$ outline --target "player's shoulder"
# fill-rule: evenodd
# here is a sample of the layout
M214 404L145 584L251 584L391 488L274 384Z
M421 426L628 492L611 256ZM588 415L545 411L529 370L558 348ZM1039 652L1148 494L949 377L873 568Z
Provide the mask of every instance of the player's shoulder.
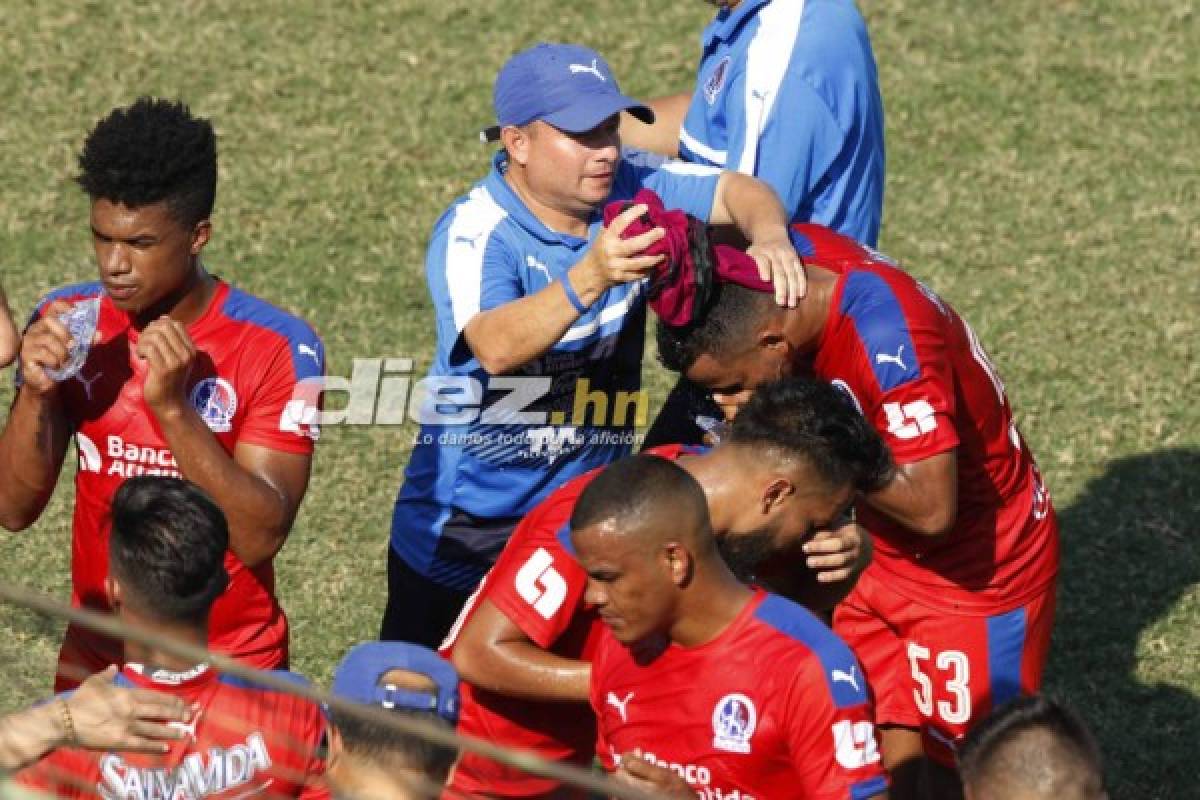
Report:
M223 317L233 322L247 324L268 330L281 336L291 343L310 343L319 342L319 337L312 325L299 316L278 306L273 303L234 286L230 285L220 310Z
M793 663L796 667L796 675L802 675L807 669L818 669L823 673L826 685L835 706L839 708L858 705L867 702L866 685L861 669L851 649L836 633L810 611L797 603L777 595L767 594L754 612L753 619L772 634L773 647L790 652L791 658L778 663Z
M324 347L319 335L312 325L297 315L285 310L266 300L236 287L230 286L220 308L221 317L229 323L264 333L268 342L274 340L276 346L289 351L297 376L305 376L322 373L324 369Z
M281 710L281 715L285 717L301 714L320 717L320 708L313 700L278 686L276 681L282 681L295 687L304 689L311 688L313 684L309 679L297 673L286 670L269 670L262 673L277 680L268 685L265 681L224 673L219 675L218 684L229 693L238 695L248 702L264 704Z

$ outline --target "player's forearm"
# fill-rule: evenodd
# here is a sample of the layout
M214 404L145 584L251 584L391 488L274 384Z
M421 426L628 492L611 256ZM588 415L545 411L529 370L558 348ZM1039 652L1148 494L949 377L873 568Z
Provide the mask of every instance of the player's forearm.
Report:
M565 658L546 651L527 641L495 642L487 647L463 648L461 643L455 648L453 662L462 679L480 688L508 696L531 700L554 702L587 702L590 677L590 663Z
M872 507L895 520L914 533L933 537L945 535L951 531L956 521L957 513L957 493L952 471L947 482L946 476L923 475L922 462L900 466L891 481L880 490L866 495L865 499Z
M55 394L41 395L22 389L18 393L0 440L0 525L10 530L21 530L32 524L39 517L53 493L70 435L69 425L63 415L60 402Z
M655 113L655 122L651 124L644 123L627 114L622 114L620 120L620 134L623 145L662 154L671 157L678 157L680 133L691 99L691 94L682 93L652 99L647 103Z
M494 375L510 373L546 353L558 342L581 314L572 304L559 281L554 281L535 293L478 314L470 320L464 330L464 336L473 353L487 372ZM590 306L604 292L581 273L568 276L573 288L585 306Z
M775 192L765 183L753 177L732 172L723 172L719 181L710 220L711 224L734 224L751 245L779 238L787 239L787 213Z
M36 761L48 752L65 742L65 733L58 708L53 701L25 711L15 713L0 719L0 770L16 771Z
M292 524L291 505L280 491L241 465L226 452L191 406L155 415L183 477L204 489L224 512L229 528L230 549L247 567L254 567L273 558L283 544Z

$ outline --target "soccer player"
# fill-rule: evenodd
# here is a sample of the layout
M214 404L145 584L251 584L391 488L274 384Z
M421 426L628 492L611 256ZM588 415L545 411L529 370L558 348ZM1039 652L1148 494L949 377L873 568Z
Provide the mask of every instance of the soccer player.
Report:
M14 361L19 350L20 340L3 287L0 285L0 369L6 367Z
M439 796L457 756L456 751L330 707L330 749L327 780L335 796L367 800L403 800ZM392 642L368 642L353 647L335 670L332 694L337 697L453 729L459 714L458 678L452 666L434 652L417 645Z
M890 475L891 462L880 438L837 389L815 381L788 379L761 389L738 417L729 438L713 450L668 445L651 452L684 468L703 488L721 553L743 579L757 578L813 607L827 608L845 594L868 557L855 549L857 532L851 525L829 532L856 492L874 489ZM572 556L568 521L582 491L597 477L598 470L567 483L526 516L455 627L446 649L463 677L463 709L458 732L535 752L550 760L566 760L585 765L593 758L595 719L580 705L588 700L589 663L601 625L583 600L587 577ZM505 797L572 797L564 787L465 753L452 779L451 788L470 794Z
M719 12L701 35L702 51L694 92L650 100L656 118L651 125L633 118L623 121L621 134L628 145L756 176L776 190L793 222L817 222L873 246L877 243L882 215L885 161L883 108L874 56L864 20L852 0L721 0Z
M1018 698L978 724L963 740L958 754L966 800L1107 800L1099 749L1087 728L1069 709L1041 696Z
M1037 692L1050 645L1058 564L1058 537L1055 513L1031 453L1018 430L1002 383L972 329L938 296L881 256L818 225L795 226L797 247L809 269L810 291L794 309L776 309L743 256L732 249L719 248L716 291L702 320L686 327L658 326L659 352L665 364L709 389L729 414L758 386L781 374L810 373L844 390L888 443L899 468L884 488L866 494L857 507L859 521L873 536L875 558L835 613L834 629L856 650L877 699L884 756L897 779L893 794L908 798L922 751L944 768L953 769L955 744L977 719L1020 694ZM956 796L955 776L934 768L929 778L939 785L933 796Z
M706 221L735 224L751 245L748 251L780 287L780 302L794 301L802 286L802 267L787 236L785 212L770 188L753 178L694 165L640 166L621 157L617 118L622 110L650 119L651 111L621 93L611 69L595 50L567 44L540 44L512 56L498 74L493 93L497 126L485 133L502 143L489 175L453 204L435 225L425 264L436 317L438 346L425 386L434 385L394 509L389 554L389 597L380 637L437 646L524 514L563 482L630 452L643 348L645 275L660 258L642 252L664 234L657 230L625 241L619 234L643 209L634 206L605 229L599 211L608 200L631 198L641 187L653 187L669 206L681 208Z
M22 530L37 520L52 495L72 436L78 452L72 550L72 601L75 606L106 610L108 504L119 484L136 474L181 475L202 487L217 501L230 522L229 588L216 602L210 623L211 647L264 669L287 665L288 621L275 598L272 559L284 543L307 487L316 430L304 400L292 400L298 381L324 374L323 348L315 332L301 320L229 285L206 270L199 257L211 234L217 170L215 133L209 121L194 117L183 104L144 97L128 107L115 109L91 131L80 154L78 182L91 200L90 225L100 280L54 290L41 301L22 342L16 396L0 440L0 526ZM60 656L56 687L60 690L122 658L119 643L69 625ZM77 303L98 303L98 327L94 342L74 342L57 317ZM73 348L91 346L75 377L57 382L46 372L64 366Z
M324 763L318 752L326 729L319 706L307 700L216 673L205 664L190 663L153 646L131 641L126 644L127 663L118 675L117 684L171 694L194 709L189 723L169 723L185 734L164 753L83 750L77 747L60 748L16 775L18 783L61 797L246 797L263 793L273 797L329 798L323 783ZM168 639L200 647L207 645L207 620L230 579L223 565L230 539L225 517L215 503L194 485L177 478L143 476L129 479L117 491L112 502L110 573L104 583L109 603L123 622ZM82 739L68 704L62 704L63 720L69 740Z
M599 722L598 754L610 770L632 755L672 769L703 798L866 798L887 796L887 782L882 772L866 683L852 651L808 610L781 597L742 584L721 559L710 527L704 492L686 471L666 460L642 455L611 465L586 487L572 513L570 538L587 579L586 599L606 625L593 656L590 701Z

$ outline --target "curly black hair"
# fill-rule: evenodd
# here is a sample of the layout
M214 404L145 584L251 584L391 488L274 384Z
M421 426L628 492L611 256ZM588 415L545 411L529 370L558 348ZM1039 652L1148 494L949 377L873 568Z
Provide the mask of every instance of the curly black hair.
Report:
M668 370L685 373L702 354L718 356L733 348L747 346L764 318L775 306L773 295L729 283L717 282L713 288L709 307L700 322L684 327L671 327L659 321L655 330L659 360Z
M193 116L185 104L160 98L142 97L128 107L114 109L90 131L78 158L80 173L75 180L93 201L101 198L135 208L164 201L178 222L190 228L210 216L215 200L217 173L216 135L210 121Z
M894 475L894 466L890 452L878 433L842 391L830 384L811 379L793 377L760 386L735 418L729 438L730 443L799 456L807 461L830 487L850 485L859 491L868 492L882 488Z

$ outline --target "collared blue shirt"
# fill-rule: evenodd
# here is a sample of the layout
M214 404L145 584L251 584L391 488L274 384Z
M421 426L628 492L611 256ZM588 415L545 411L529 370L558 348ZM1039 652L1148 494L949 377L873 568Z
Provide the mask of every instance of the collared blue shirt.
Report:
M681 131L680 154L686 160L754 175L774 187L794 222L814 221L873 246L877 243L882 211L884 183L884 119L876 67L865 23L851 0L745 0L733 10L722 10L704 30L696 88Z
M426 257L426 274L436 317L437 345L431 369L422 386L430 400L419 405L424 419L396 502L391 539L393 549L409 566L443 585L469 591L483 575L483 569L460 558L463 542L438 549L444 525L456 511L487 520L516 519L563 482L630 453L640 377L646 311L641 281L613 286L582 314L555 345L512 375L489 376L467 346L461 332L472 317L536 292L562 277L582 258L603 224L598 210L585 239L549 230L525 205L503 178L508 160L503 152L497 154L490 174L450 207L436 223ZM641 187L655 190L667 205L707 220L712 208L719 170L675 161L656 169L623 157L618 164L609 201L631 199Z

